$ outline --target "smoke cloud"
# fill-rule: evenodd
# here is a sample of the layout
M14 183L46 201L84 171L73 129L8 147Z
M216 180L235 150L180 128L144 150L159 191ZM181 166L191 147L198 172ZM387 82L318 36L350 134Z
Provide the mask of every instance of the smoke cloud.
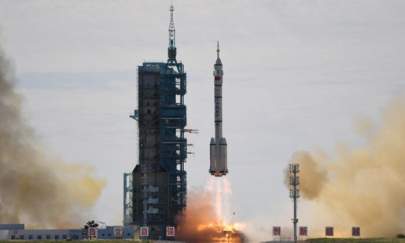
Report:
M300 164L300 176L301 174L300 188L304 198L307 199L314 199L318 197L324 185L327 180L327 173L325 169L321 167L318 163L313 157L312 155L304 151L301 151L294 153L292 161L296 162ZM289 180L288 175L288 171L286 171L285 183L288 187Z
M25 223L32 227L68 227L84 223L83 215L93 206L100 195L104 186L104 181L96 178L92 174L92 168L82 165L68 164L47 155L44 149L40 147L32 129L26 122L22 114L22 107L21 97L16 93L14 85L14 78L10 70L10 64L6 59L4 55L0 50L0 223Z
M320 207L326 208L327 214L332 215L332 222L324 222L324 224L335 225L345 224L349 228L356 225L361 226L363 236L393 236L404 231L405 207L405 99L398 99L390 104L384 111L379 125L373 125L370 121L362 122L359 131L365 142L362 146L352 147L345 145L338 145L336 154L332 157L328 157L321 153L299 152L294 155L294 161L300 164L301 190L303 198L316 201Z

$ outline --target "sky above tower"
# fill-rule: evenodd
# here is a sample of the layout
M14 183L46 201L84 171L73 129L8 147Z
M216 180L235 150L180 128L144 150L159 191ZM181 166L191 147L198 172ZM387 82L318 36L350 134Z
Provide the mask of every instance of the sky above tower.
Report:
M201 130L199 135L189 135L189 142L195 144L191 149L195 154L190 156L186 165L189 189L204 188L209 177L209 141L214 131L213 120L213 65L216 59L216 42L220 39L222 60L224 67L223 102L223 127L228 143L228 175L232 188L232 208L239 221L248 222L253 231L260 233L263 239L269 239L272 225L290 225L291 202L284 184L283 173L293 153L298 150L317 150L334 151L336 143L343 142L356 146L365 142L354 133L356 121L369 117L377 122L382 109L394 98L404 95L405 87L405 27L405 2L400 0L364 0L352 1L330 0L282 0L260 1L174 0L175 12L177 59L184 63L188 78L186 101L188 112L188 127ZM112 224L120 224L122 215L122 173L132 170L137 161L137 126L128 116L137 106L136 67L144 61L167 61L169 10L171 1L43 0L0 0L0 43L14 65L19 92L23 94L26 118L36 130L43 144L50 148L49 152L66 160L95 165L97 175L107 179L107 186L94 211L95 218ZM302 201L299 207L304 215L312 209L313 203ZM310 220L303 217L300 223L308 224Z

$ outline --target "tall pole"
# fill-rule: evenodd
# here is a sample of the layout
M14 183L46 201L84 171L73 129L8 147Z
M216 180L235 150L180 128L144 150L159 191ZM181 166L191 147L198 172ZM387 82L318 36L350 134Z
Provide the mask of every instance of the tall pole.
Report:
M292 198L293 202L293 220L292 218L293 226L294 242L297 243L297 238L298 240L297 233L297 225L298 221L297 212L297 201L300 196L299 189L299 175L298 177L299 169L299 164L295 164L293 163L289 165L289 178L290 194L290 198Z

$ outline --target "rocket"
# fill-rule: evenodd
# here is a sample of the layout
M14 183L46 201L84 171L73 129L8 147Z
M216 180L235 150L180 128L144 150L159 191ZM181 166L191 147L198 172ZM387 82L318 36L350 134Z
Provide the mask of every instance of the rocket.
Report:
M214 67L214 73L213 71L214 79L214 93L215 115L215 137L212 137L210 143L210 166L209 173L214 176L219 177L226 175L228 173L227 164L227 145L226 140L223 136L222 131L222 95L223 73L223 68L221 60L219 55L220 51L219 46L219 42L217 42L217 58Z

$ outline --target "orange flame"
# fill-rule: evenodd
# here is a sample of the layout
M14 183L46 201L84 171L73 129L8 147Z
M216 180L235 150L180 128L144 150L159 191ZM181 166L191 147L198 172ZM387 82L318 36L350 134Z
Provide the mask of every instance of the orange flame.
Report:
M177 239L192 243L240 243L245 242L245 238L241 231L245 226L240 223L227 223L227 206L229 210L229 205L230 183L226 182L209 180L208 187L205 191L195 191L188 194L188 205L184 214L179 219Z

